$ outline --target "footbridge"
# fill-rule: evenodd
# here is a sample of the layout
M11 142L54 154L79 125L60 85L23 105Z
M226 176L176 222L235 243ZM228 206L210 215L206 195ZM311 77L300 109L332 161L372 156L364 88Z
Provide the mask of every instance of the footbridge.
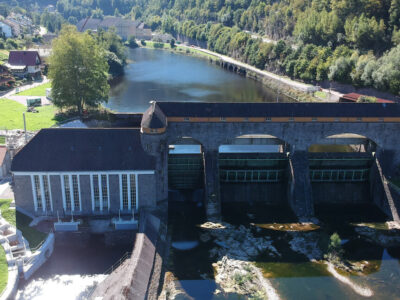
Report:
M142 144L145 150L157 159L157 197L160 201L167 198L169 186L180 189L204 187L206 212L210 218L220 216L221 201L234 201L236 194L243 198L235 187L244 186L247 194L255 198L263 197L268 201L286 201L298 216L313 216L315 204L327 201L335 202L346 201L362 201L370 199L395 220L399 219L397 211L398 201L387 179L397 174L400 161L400 104L320 103L225 103L153 102L143 116L141 124ZM170 145L191 144L199 145L199 153L183 156L169 154ZM241 145L253 145L252 151L225 151L223 147L237 147ZM265 151L268 145L274 150ZM258 191L261 186L264 191Z

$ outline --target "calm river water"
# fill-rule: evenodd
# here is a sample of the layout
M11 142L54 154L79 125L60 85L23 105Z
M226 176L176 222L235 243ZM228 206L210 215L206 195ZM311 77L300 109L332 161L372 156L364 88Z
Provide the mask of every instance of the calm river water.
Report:
M144 112L148 107L150 100L163 101L238 102L276 102L276 93L258 82L226 70L209 62L205 59L178 54L163 50L139 48L128 51L128 57L131 62L126 68L126 75L112 87L109 102L104 106L119 112ZM280 101L288 101L284 96L280 95Z

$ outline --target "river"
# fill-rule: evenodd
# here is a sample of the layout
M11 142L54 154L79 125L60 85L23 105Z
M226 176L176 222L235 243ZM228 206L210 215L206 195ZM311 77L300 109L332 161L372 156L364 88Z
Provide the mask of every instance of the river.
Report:
M163 101L188 101L211 102L274 102L278 99L276 92L268 88L259 82L224 69L211 63L206 59L174 53L169 51L156 49L136 48L128 51L128 61L130 61L125 70L125 75L117 82L112 85L109 101L105 106L115 111L122 112L144 112L148 107L150 100ZM279 101L288 101L287 97L280 95Z
M387 248L373 244L355 232L355 223L370 222L376 226L382 226L387 218L372 205L361 206L327 207L318 209L316 214L321 223L314 228L309 228L303 234L300 229L285 230L297 219L288 207L276 207L260 204L223 204L222 221L235 225L238 235L240 226L248 229L255 237L269 238L281 255L273 257L266 251L244 261L253 263L261 270L265 278L275 290L279 299L383 299L387 300L400 299L400 248ZM205 220L203 208L198 205L201 201L196 194L186 194L178 200L170 203L169 221L172 229L171 236L172 242L168 266L168 277L173 279L177 290L195 299L265 299L256 297L242 296L231 292L227 294L216 281L217 271L214 264L219 260L215 255L215 247L219 248L220 243L213 240L201 240L205 232L200 226ZM310 234L321 243L335 231L341 236L345 259L366 266L362 271L345 273L338 270L331 272L322 258L311 261L304 255L293 250L290 242L300 236L311 237ZM179 194L173 193L170 202ZM234 273L224 278L234 277ZM227 242L226 248L231 245ZM313 251L311 246L309 252Z

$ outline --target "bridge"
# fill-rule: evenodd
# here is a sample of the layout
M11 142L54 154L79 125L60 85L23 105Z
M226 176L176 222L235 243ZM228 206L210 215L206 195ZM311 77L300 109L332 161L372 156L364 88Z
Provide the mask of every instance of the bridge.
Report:
M400 161L400 136L397 132L400 128L400 104L352 103L206 103L184 102L152 102L143 116L141 124L141 133L142 145L147 152L157 158L157 200L161 201L168 198L168 188L204 188L206 212L210 218L219 217L221 210L221 202L240 194L235 191L237 186L252 186L250 193L261 193L256 191L261 186L269 185L261 194L273 201L286 201L299 217L306 217L314 215L314 204L326 201L340 201L342 194L349 193L348 197L358 201L368 197L394 220L399 220L397 209L398 203L393 195L393 191L386 178L396 175ZM220 151L224 145L268 145L275 146L277 150L272 152L232 153ZM200 146L201 151L197 154L179 156L169 155L169 146L178 144L195 144ZM326 151L328 144L331 150ZM338 194L338 189L344 192Z

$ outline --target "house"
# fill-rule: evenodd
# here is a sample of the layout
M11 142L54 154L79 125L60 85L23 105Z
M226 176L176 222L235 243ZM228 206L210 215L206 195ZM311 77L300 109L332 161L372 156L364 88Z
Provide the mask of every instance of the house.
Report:
M8 88L8 86L14 82L15 82L15 80L8 70L4 65L0 65L0 87L3 88Z
M35 215L48 215L52 216L77 215L93 216L98 215L112 215L125 214L130 215L141 207L154 206L156 202L155 173L155 159L144 151L141 145L140 129L115 128L111 129L55 128L43 129L23 148L14 157L11 168L15 186L14 191L16 206Z
M11 157L9 152L6 147L7 146L1 145L0 146L0 179L1 179L7 176L10 170L11 162Z
M12 37L12 30L11 26L7 24L4 22L0 21L0 30L4 35L7 39L8 38Z
M108 30L115 27L116 32L121 38L125 40L129 38L130 36L134 36L139 39L151 39L152 35L150 29L140 28L141 23L138 21L134 21L126 19L119 17L114 17L110 16L103 19L102 21L101 19L89 18L83 19L77 23L77 29L82 32L88 30L96 31L100 29Z
M19 36L22 32L22 30L21 26L14 21L12 20L6 19L2 21L2 22L11 28L11 36L15 37Z
M42 62L39 53L36 51L10 51L8 61L6 66L14 76L23 77L32 76L36 77L41 75L41 64Z
M340 97L339 102L345 102L352 103L357 102L360 97L364 96L366 96L361 94L355 93L347 93L349 94L345 94ZM394 103L395 101L378 98L376 98L376 102L379 103Z

